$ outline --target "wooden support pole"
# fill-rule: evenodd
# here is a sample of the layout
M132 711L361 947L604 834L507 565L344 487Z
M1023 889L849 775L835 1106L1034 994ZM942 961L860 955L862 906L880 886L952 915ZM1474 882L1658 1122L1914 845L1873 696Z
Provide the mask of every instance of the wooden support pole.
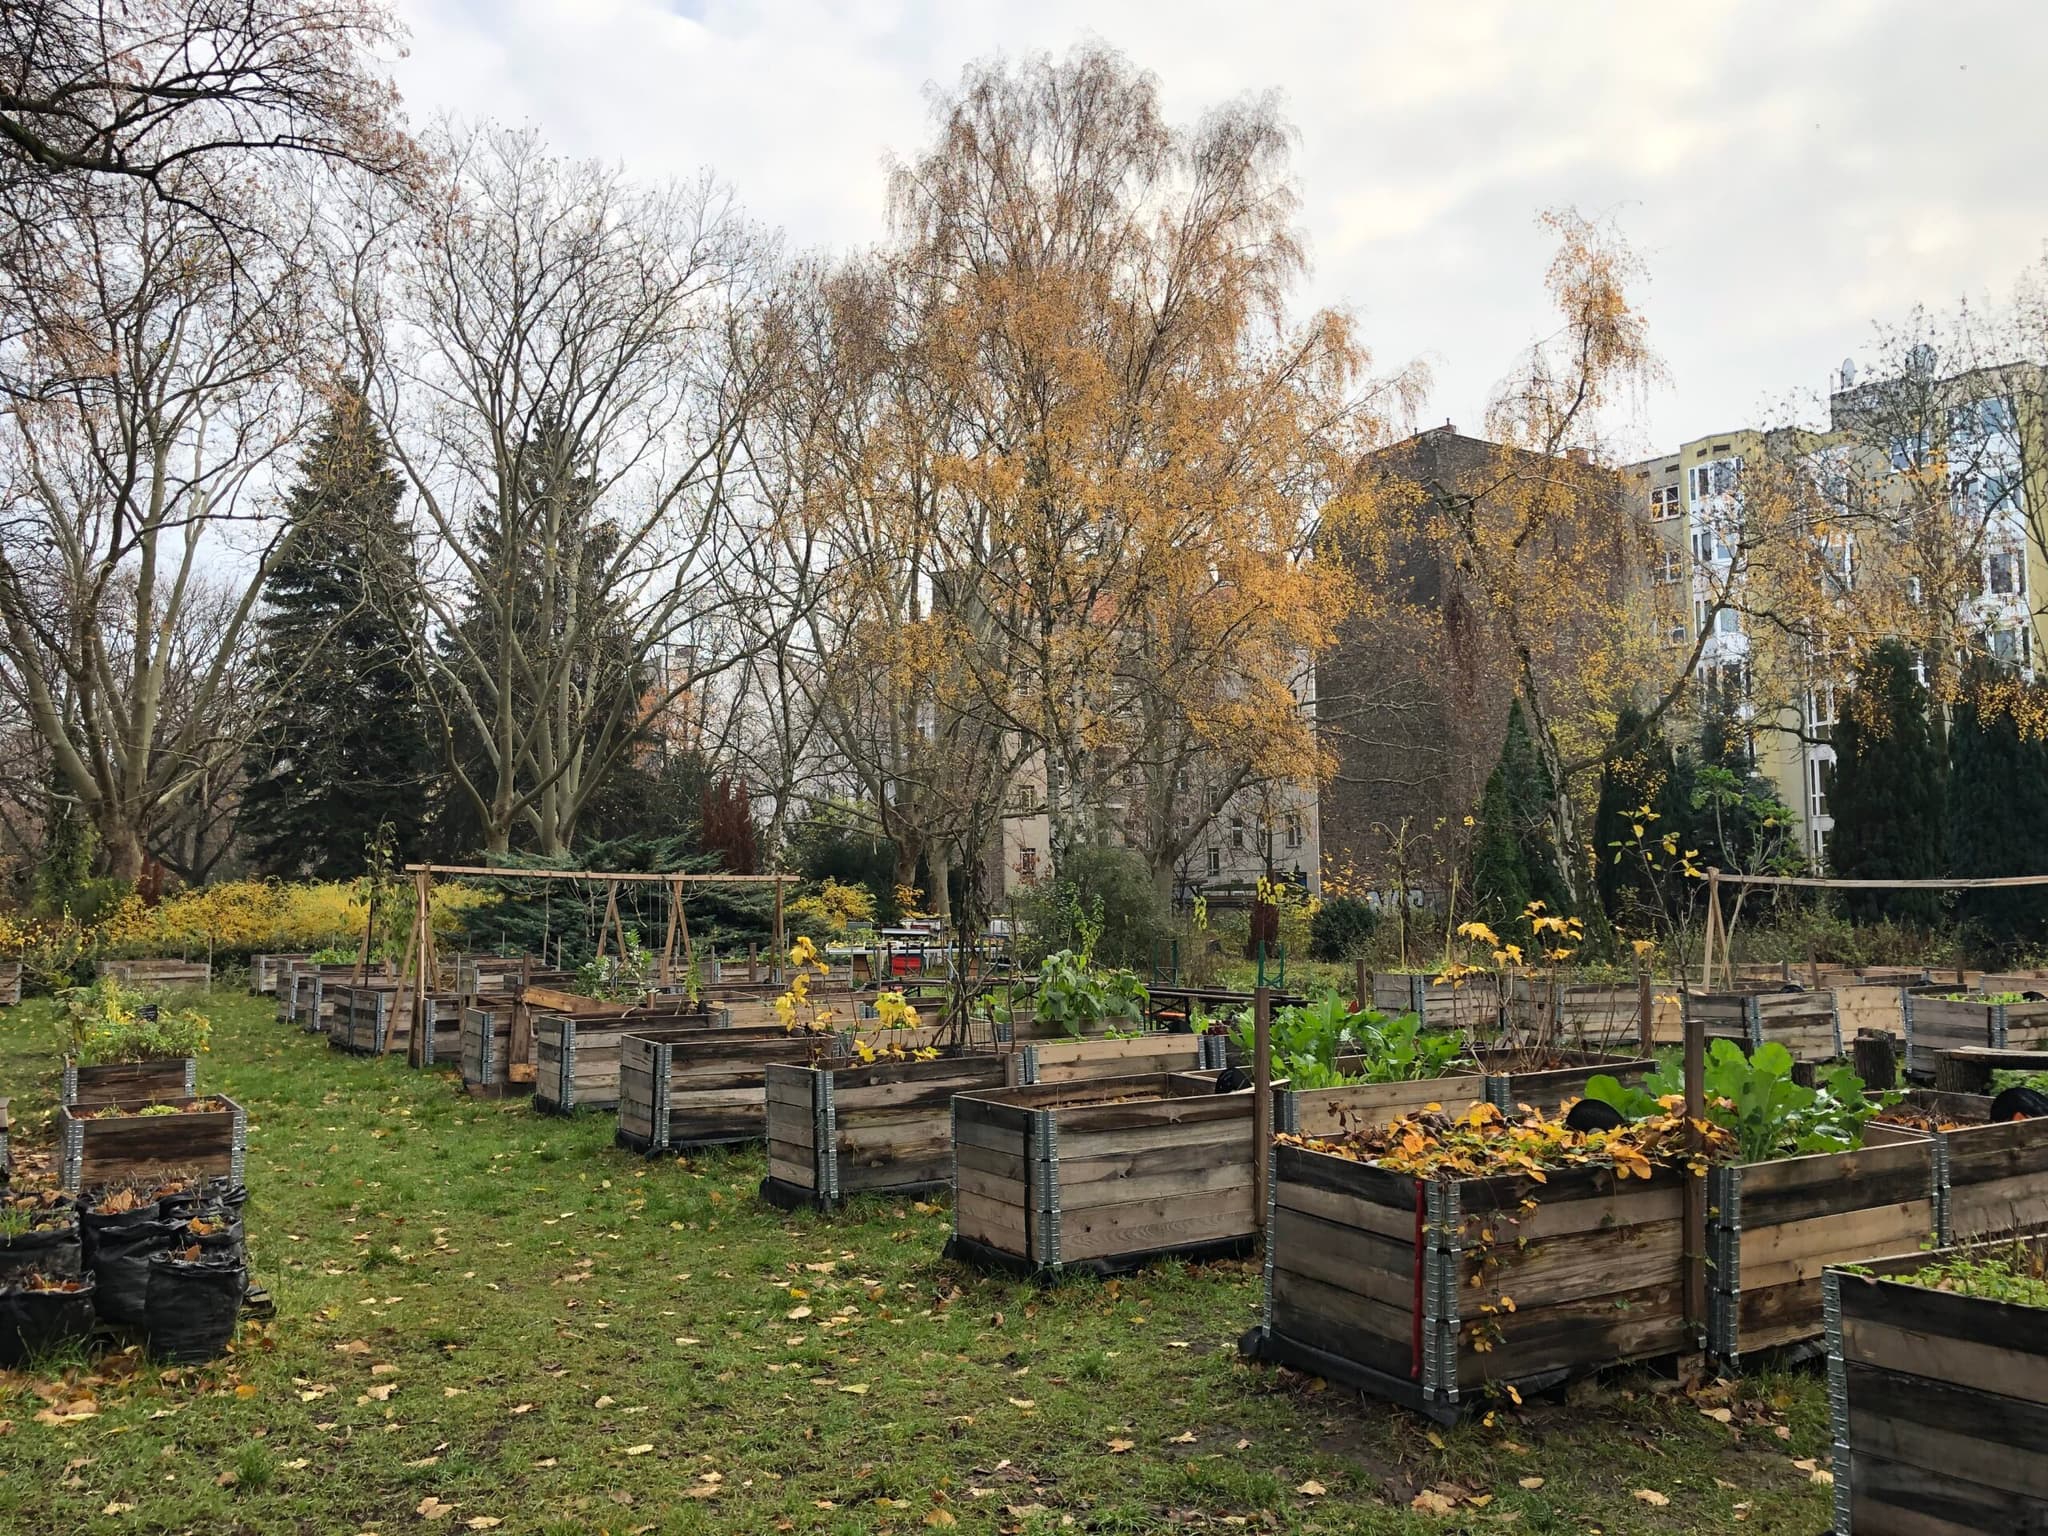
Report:
M1354 1012L1363 1011L1369 1007L1371 997L1367 964L1364 956L1359 956L1354 963Z
M784 888L778 881L774 891L774 907L772 940L773 948L771 975L775 980L780 980L786 952L784 908Z
M1253 1127L1254 1217L1256 1229L1270 1240L1266 1232L1269 1194L1270 1164L1273 1133L1272 1122L1271 1018L1273 997L1270 988L1260 984L1254 991Z
M671 984L673 977L673 961L677 938L677 921L682 899L680 885L672 883L669 888L670 902L658 978L664 986Z
M431 924L429 898L430 873L422 871L415 874L412 924L400 977L400 999L405 1000L408 979L412 979L410 999L406 1003L413 1017L407 1047L408 1064L415 1067L424 1066L425 999L433 972L431 958Z
M1654 1000L1652 978L1648 970L1639 970L1637 977L1637 1016L1639 1057L1648 1058L1655 1054Z
M1704 1176L1689 1172L1685 1175L1683 1213L1684 1290L1686 1320L1697 1336L1703 1336L1707 1323L1707 1280L1705 1268L1707 1225L1707 1194ZM1695 1125L1704 1119L1705 1019L1694 1010L1687 1009L1683 1027L1684 1095L1688 1147L1699 1150L1699 1133Z
M1711 867L1708 872L1708 895L1703 944L1703 966L1702 981L1704 990L1712 990L1713 984L1720 905L1719 892L1720 870Z

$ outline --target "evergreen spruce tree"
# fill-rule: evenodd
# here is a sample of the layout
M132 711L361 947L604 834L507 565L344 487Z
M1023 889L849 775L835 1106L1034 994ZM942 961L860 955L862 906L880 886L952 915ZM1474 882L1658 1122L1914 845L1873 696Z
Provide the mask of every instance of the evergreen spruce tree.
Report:
M1834 818L1829 864L1839 877L1869 879L1927 878L1942 875L1947 859L1946 816L1946 752L1924 688L1916 677L1906 646L1889 639L1875 646L1860 666L1834 736L1837 763L1830 802ZM1934 919L1940 906L1933 892L1852 893L1851 909L1864 917L1890 916L1926 922Z
M399 859L421 852L434 763L407 663L410 616L400 607L407 538L397 519L401 488L361 394L350 387L337 395L304 459L286 507L297 536L264 585L265 613L259 622L262 719L245 757L242 823L257 868L284 877L346 878L360 874L380 825L389 824Z
M2022 735L2012 709L1987 696L1995 689L2019 686L2014 679L2000 678L1987 663L1978 662L1966 677L1950 726L1947 797L1950 873L1962 877L1994 877L2048 873L2048 743ZM1964 892L1959 911L1978 939L1997 956L2007 958L2048 941L2048 889L2025 887Z
M1482 911L1492 920L1514 922L1531 900L1542 902L1547 913L1560 914L1567 912L1566 889L1548 816L1553 791L1551 780L1529 733L1518 698L1511 705L1501 755L1487 783L1481 802L1479 837L1474 852L1474 890Z
M1659 728L1646 725L1641 710L1629 704L1618 713L1614 735L1615 750L1603 766L1594 827L1595 882L1602 913L1608 923L1641 931L1643 908L1657 904L1656 894L1636 852L1635 815L1647 806L1656 817L1645 825L1644 841L1653 846L1665 831L1677 831L1683 837L1690 823L1689 808L1674 807L1672 793L1677 774L1673 755Z
M468 645L446 637L442 652L479 702L495 698L495 679L478 676L469 655L498 656L516 643L528 665L511 670L512 708L516 718L550 706L549 700L529 696L533 677L563 677L589 704L588 748L596 751L604 720L636 711L647 680L636 661L625 599L603 585L619 545L619 528L598 514L596 476L586 467L562 469L564 428L552 419L541 420L522 449L521 518L509 519L487 511L473 519L470 530L480 569L470 591L489 591L491 601L471 599L460 622ZM629 755L595 791L583 809L594 824L570 829L578 843L605 836L621 818L616 813L652 788ZM486 795L498 781L498 771L472 725L463 722L450 746L453 758ZM454 843L473 850L486 842L484 825L468 795L455 794L446 817ZM542 540L556 539L552 558L544 558Z

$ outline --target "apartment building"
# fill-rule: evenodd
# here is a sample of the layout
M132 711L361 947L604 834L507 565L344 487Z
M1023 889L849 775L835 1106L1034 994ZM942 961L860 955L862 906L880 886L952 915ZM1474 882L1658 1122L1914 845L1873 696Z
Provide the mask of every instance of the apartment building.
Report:
M2034 594L2048 594L2048 552L2042 539L2044 434L2040 369L2011 367L1939 376L1928 354L1914 360L1920 373L1859 383L1846 362L1831 389L1826 428L1740 429L1694 438L1622 472L1658 542L1650 576L1650 623L1676 660L1700 648L1695 696L1748 728L1758 768L1798 820L1799 845L1817 865L1825 865L1833 821L1828 804L1836 757L1831 740L1847 678L1847 657L1809 656L1796 674L1759 687L1755 604L1744 589L1760 528L1749 497L1761 465L1795 466L1809 478L1815 514L1804 527L1822 589L1847 599L1899 567L1884 546L1895 536L1925 541L1951 535L1963 643L2030 675L2041 656L2043 606ZM1922 600L1918 577L1901 577L1902 619ZM1788 537L1781 522L1767 536Z

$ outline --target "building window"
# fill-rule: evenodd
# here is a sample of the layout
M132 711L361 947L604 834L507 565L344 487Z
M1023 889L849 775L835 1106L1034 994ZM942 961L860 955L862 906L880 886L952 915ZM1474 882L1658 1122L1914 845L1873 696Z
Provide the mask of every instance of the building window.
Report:
M2000 628L1990 631L1987 637L1989 652L1993 659L2006 664L2022 664L2024 660L2022 631L2011 628Z
M1988 590L1995 595L2017 595L2021 590L2022 581L2018 559L2014 553L2007 551L1990 554L1988 561Z
M1286 847L1291 850L1298 850L1304 846L1305 834L1302 817L1297 814L1290 814L1286 820Z
M1242 815L1233 815L1230 820L1230 845L1233 850L1242 851L1245 846L1245 824Z
M1681 553L1676 550L1663 550L1657 557L1654 579L1656 585L1676 585L1680 578L1682 564Z
M1716 620L1716 630L1722 634L1736 634L1740 632L1740 615L1733 607L1724 607L1719 610Z
M1018 867L1020 875L1028 879L1036 876L1038 869L1038 850L1027 847L1020 850Z
M1693 495L1696 502L1710 497L1729 494L1735 490L1742 462L1739 458L1723 458L1695 467L1692 472Z
M1213 877L1221 874L1221 853L1219 849L1213 847L1207 850L1207 873Z
M1809 823L1828 816L1827 797L1831 790L1835 767L1832 757L1813 756L1808 762L1808 802L1807 811Z
M1186 793L1191 787L1191 781L1188 769L1184 766L1176 770L1174 778L1174 786L1177 792Z
M1665 521L1681 516L1682 502L1679 485L1672 484L1653 488L1650 497L1650 513L1652 521Z
M1814 861L1817 867L1825 870L1826 866L1829 834L1827 829L1814 826L1811 830L1811 842Z

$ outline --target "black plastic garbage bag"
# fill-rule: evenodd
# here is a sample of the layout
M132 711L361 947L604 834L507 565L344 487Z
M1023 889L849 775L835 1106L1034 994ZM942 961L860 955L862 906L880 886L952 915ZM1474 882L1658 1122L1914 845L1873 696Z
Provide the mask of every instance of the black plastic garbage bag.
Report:
M58 1282L69 1289L10 1284L0 1288L0 1367L12 1368L24 1364L31 1356L89 1334L95 1322L94 1283L90 1276Z
M218 1358L232 1338L246 1286L246 1267L230 1259L210 1257L191 1260L166 1253L152 1258L148 1270L145 1324L151 1356L174 1363L196 1363Z
M102 1232L97 1244L92 1269L98 1283L96 1304L100 1315L113 1323L143 1324L150 1261L180 1245L186 1223L156 1220Z
M33 1273L60 1280L76 1280L85 1272L80 1234L71 1211L39 1213L37 1225L13 1235L0 1236L0 1283L12 1283Z
M79 1226L86 1267L92 1266L103 1234L118 1232L162 1219L159 1204L156 1200L146 1200L126 1210L106 1211L92 1205L83 1206L79 1213Z

